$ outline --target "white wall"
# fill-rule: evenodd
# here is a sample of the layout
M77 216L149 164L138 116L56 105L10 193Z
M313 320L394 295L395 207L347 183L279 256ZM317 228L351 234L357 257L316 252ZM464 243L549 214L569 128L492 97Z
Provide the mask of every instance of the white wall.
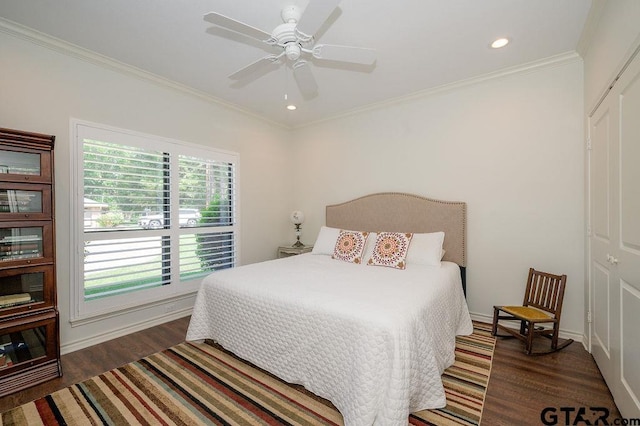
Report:
M186 314L194 302L192 296L174 303L175 312L166 313L167 307L161 305L75 327L69 325L70 309L69 233L70 201L69 185L70 159L69 121L71 117L240 153L241 229L241 264L275 258L276 248L291 233L288 217L292 207L289 167L288 132L284 129L210 101L140 78L90 63L5 33L0 30L0 126L55 135L55 168L58 299L61 319L61 339L64 352L147 326L154 322Z
M582 125L583 91L582 61L576 57L534 70L478 82L451 90L394 103L293 131L294 165L297 176L294 190L297 207L306 213L303 241L311 243L324 220L324 205L344 201L373 192L390 191L408 192L439 199L468 202L468 301L471 311L480 318L489 318L494 304L520 303L529 267L569 275L561 329L579 339L583 332L583 252L584 248L583 179L584 146Z

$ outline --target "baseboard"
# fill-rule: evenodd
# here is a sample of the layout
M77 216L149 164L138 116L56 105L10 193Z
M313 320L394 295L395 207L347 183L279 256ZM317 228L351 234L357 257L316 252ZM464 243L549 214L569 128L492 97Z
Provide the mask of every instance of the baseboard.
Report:
M103 333L89 338L67 343L61 346L61 354L66 354L120 337L158 325L188 316L192 314L192 308L187 308L166 314L147 319L147 320ZM585 346L586 338L583 334L571 331L560 329L560 337L564 339L571 338L577 342L581 342L584 347L588 351L587 347ZM475 321L491 324L493 321L493 317L487 315L475 313L470 313L471 319ZM514 321L514 327L517 325Z
M587 336L583 334L582 339L582 344L586 351L589 352L590 352L589 343L588 336Z
M191 315L194 308L190 307L181 310L177 310L170 313L156 316L134 324L131 324L125 327L110 330L104 333L92 336L91 338L78 340L61 345L60 350L62 355L82 349L120 337L162 324Z
M560 330L559 337L563 339L572 339L577 342L584 342L584 336L582 333L566 330L561 329ZM475 313L470 313L472 320L492 324L493 322L493 317L487 315ZM514 328L518 328L520 324L513 322ZM508 324L511 322L502 320L501 324Z

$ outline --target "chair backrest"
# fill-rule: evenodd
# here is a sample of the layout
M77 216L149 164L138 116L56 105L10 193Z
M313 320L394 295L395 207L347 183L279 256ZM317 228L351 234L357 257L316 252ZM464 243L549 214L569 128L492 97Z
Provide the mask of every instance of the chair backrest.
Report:
M559 318L561 312L567 276L565 275L556 275L535 270L530 267L524 299L523 306L531 306L553 314L555 318Z

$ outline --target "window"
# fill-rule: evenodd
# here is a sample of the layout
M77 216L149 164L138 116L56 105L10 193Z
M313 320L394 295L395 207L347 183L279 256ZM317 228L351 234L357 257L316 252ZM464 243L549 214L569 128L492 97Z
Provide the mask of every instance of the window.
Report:
M72 228L77 256L72 256L72 268L75 278L72 292L74 311L71 318L76 319L133 307L196 291L203 277L213 272L234 266L238 254L237 154L219 151L180 142L74 120L72 126L76 143L73 148L75 170L72 174L72 188L76 188L72 201Z

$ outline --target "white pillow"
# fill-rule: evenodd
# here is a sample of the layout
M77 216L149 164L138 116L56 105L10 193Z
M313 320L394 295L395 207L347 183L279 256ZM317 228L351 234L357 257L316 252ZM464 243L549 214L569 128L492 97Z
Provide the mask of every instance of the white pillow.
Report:
M338 237L340 233L340 229L322 226L319 232L318 236L314 245L311 253L317 255L333 255L334 250Z
M442 247L445 235L444 232L437 232L433 233L414 233L406 258L407 265L418 264L432 266L439 266L444 253Z
M366 261L371 258L373 254L378 234L375 232L370 232L365 245L365 248L363 256L363 264L366 264Z

